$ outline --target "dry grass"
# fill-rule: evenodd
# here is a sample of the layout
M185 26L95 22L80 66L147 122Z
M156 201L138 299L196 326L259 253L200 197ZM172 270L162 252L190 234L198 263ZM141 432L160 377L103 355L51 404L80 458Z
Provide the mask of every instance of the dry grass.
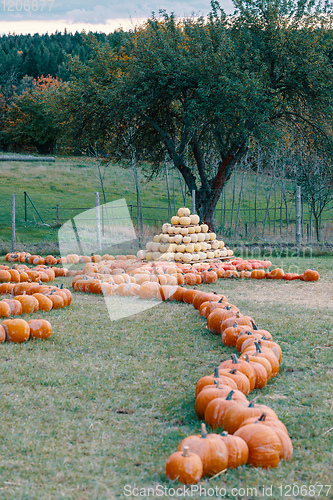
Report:
M204 321L190 305L163 303L145 312L111 323L102 297L75 293L72 306L64 310L45 313L52 323L55 332L50 340L1 345L2 414L0 468L0 497L4 499L102 499L123 498L125 484L140 487L175 486L167 481L164 472L166 458L174 451L182 437L199 432L200 423L194 413L194 387L200 377L211 372L219 361L227 358L234 349L223 347L220 338L209 333L204 327ZM202 487L225 487L229 498L263 498L258 495L231 495L232 488L249 488L273 485L273 500L281 499L277 487L295 484L299 485L332 484L332 373L332 306L333 260L328 258L311 259L290 259L283 262L283 266L316 267L324 277L317 283L236 281L226 280L201 288L221 291L245 313L251 314L260 326L269 330L282 347L283 359L279 375L261 391L260 401L269 405L286 425L293 440L294 455L291 461L282 461L273 471L244 466L213 479L206 479L201 482ZM284 498L311 498L311 495L292 495ZM332 491L327 495L325 489L319 498L332 498Z

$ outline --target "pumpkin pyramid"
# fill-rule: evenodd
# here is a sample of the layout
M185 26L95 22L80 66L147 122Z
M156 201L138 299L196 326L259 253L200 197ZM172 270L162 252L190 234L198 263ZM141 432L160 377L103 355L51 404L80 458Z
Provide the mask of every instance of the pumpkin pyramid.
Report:
M140 250L137 254L138 259L150 261L177 261L183 263L192 263L229 258L233 255L233 251L225 247L225 243L221 240L218 240L215 233L211 232L206 224L200 224L200 217L196 214L191 214L189 208L183 207L179 209L177 214L171 218L171 223L165 223L162 227L162 233L154 236L153 241L146 242L146 250Z

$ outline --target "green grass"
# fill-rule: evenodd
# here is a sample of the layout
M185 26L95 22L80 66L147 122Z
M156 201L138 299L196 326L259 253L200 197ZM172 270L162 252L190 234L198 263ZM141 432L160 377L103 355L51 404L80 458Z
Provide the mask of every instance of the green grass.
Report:
M103 297L74 293L73 303L69 308L42 314L52 322L54 333L47 341L29 341L24 344L2 344L1 379L2 383L0 443L0 497L6 499L99 499L125 498L123 489L126 484L138 487L176 486L166 480L164 469L166 460L185 436L199 432L200 424L194 412L194 387L200 377L212 372L214 366L235 350L222 346L220 338L211 334L204 328L205 322L191 306L185 304L163 303L138 315L110 323ZM272 485L274 500L282 498L278 493L278 486L297 485L333 484L332 452L332 311L333 258L290 258L274 261L286 270L314 267L321 273L321 281L314 283L274 281L244 281L220 280L212 285L201 285L200 288L222 292L245 313L252 314L259 326L269 330L282 349L283 357L279 375L261 391L259 401L271 407L287 427L294 445L294 455L290 461L281 461L275 470L266 470L243 466L214 479L203 479L200 484L204 487L226 488L229 498L263 498L258 495L231 495L231 488L249 488ZM326 497L324 489L320 498L333 498L332 490ZM312 498L295 494L284 498Z

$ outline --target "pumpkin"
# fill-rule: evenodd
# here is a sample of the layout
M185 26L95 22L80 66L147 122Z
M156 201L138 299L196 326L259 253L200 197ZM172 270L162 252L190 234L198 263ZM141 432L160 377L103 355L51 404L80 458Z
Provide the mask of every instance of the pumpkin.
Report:
M193 303L193 301L196 295L199 291L194 289L184 289L183 294L183 300L184 302L189 304Z
M240 335L248 330L248 326L246 325L240 325L236 322L231 326L226 328L222 333L222 341L223 345L230 346L236 346L237 341Z
M25 320L21 319L9 319L2 322L1 326L5 329L6 335L6 339L9 341L19 343L27 341L30 335L30 331L29 324Z
M0 324L0 342L4 342L6 339L6 332L4 327Z
M196 453L191 453L188 446L184 446L182 451L178 451L174 453L167 459L166 466L166 475L169 480L177 480L184 484L194 484L198 482L201 478L203 474L203 467L201 459Z
M227 448L228 452L228 461L227 468L235 468L239 466L247 463L249 455L249 449L247 444L241 437L233 435L228 434L227 432L223 431L220 436Z
M248 378L250 386L250 392L252 392L255 387L255 373L253 367L249 363L244 360L239 360L235 354L231 354L231 359L223 362L219 365L219 369L235 369L242 373Z
M257 368L253 365L261 365L265 370L267 374L267 381L271 378L272 374L272 366L268 359L264 358L265 357L260 357L255 354L254 355L250 355L247 353L245 353L238 357L244 360L247 362L251 363L254 369ZM259 372L260 374L260 369Z
M278 427L284 432L288 435L288 432L284 424L278 419L269 416L268 417L266 412L264 412L259 416L251 417L243 421L240 427L242 427L245 425L256 423L260 423L268 426L274 428L274 427Z
M11 281L11 276L9 271L5 270L0 270L0 283L9 282Z
M39 308L39 304L38 300L34 297L29 295L18 295L20 296L15 296L15 300L19 301L21 303L22 309L22 313L27 314L29 314L38 310Z
M260 347L260 346L257 341L256 343L255 341L254 345L249 346L246 350L246 351L245 353L244 351L240 357L241 359L244 354L252 355L265 358L270 362L272 368L272 372L271 377L275 377L278 374L279 370L279 362L276 356L270 348L264 347Z
M272 279L282 279L284 277L284 273L283 269L279 268L277 268L271 271L272 272L267 273L267 278Z
M236 430L240 427L241 423L248 418L255 416L260 416L264 412L276 419L278 418L275 412L271 409L265 405L255 404L253 400L249 403L247 402L241 404L241 401L237 407L231 406L226 412L223 425L225 430L230 433L234 434Z
M34 293L33 296L34 297L38 300L39 306L39 310L48 311L49 311L52 309L53 305L52 301L46 296L41 293Z
M281 446L281 442L278 436L274 430L262 424L249 424L237 430L234 435L242 438L247 443L249 451L248 463L256 467L273 468L277 466L280 460Z
M216 367L213 375L207 376L200 378L196 385L195 394L196 398L203 388L209 385L213 385L217 383L217 381L219 381L221 386L222 385L226 385L230 387L232 389L237 389L237 384L229 377L224 377L219 375L219 371L218 367Z
M222 332L222 325L226 318L230 317L234 317L234 311L230 308L232 307L228 305L222 308L216 308L211 312L207 318L207 328L213 333L217 334L221 334Z
M228 453L226 445L223 442L218 434L208 434L206 430L205 424L201 424L201 435L189 436L182 440L178 447L178 451L182 451L187 445L190 452L195 453L199 456L202 462L203 470L203 476L208 475L214 475L226 469L228 461Z
M250 349L256 342L260 347L266 347L272 350L272 351L275 355L279 363L281 363L282 355L282 351L279 345L275 342L266 340L262 338L260 339L252 339L250 338L245 341L242 345L242 353L247 351L247 349Z
M250 393L250 383L248 378L245 374L238 370L234 368L230 370L229 369L225 369L221 368L223 369L219 369L219 374L223 376L230 377L237 385L237 389L246 395Z
M37 338L41 339L45 339L51 336L52 332L52 327L48 320L38 318L40 319L35 319L31 320L28 322L30 330L30 334L31 338L37 339Z
M304 271L303 276L303 280L306 281L318 281L320 276L318 272L314 270L308 269Z
M11 310L10 305L6 302L2 300L0 302L0 318L3 317L9 317L11 314Z
M217 294L204 292L200 291L200 294L197 294L193 302L193 306L195 309L199 309L202 303L208 301L216 301L218 302L221 298L221 296Z
M3 299L2 302L4 302L8 304L10 308L12 317L13 316L22 314L22 307L21 303L17 300L13 299Z
M213 429L223 427L223 422L225 414L228 408L239 403L233 397L236 391L232 390L223 398L219 397L212 400L207 404L204 415L204 419L207 424Z
M266 273L265 270L261 269L254 269L256 270L252 270L251 273L250 278L253 279L264 279L266 277Z
M219 379L216 384L217 385L206 386L201 390L196 399L195 404L195 411L199 419L202 420L204 417L206 408L209 402L216 398L225 398L230 392L230 386L220 385ZM234 399L238 401L242 401L244 403L248 402L244 394L238 390L234 390Z
M160 285L156 282L146 282L140 285L139 296L143 299L156 299L160 288Z

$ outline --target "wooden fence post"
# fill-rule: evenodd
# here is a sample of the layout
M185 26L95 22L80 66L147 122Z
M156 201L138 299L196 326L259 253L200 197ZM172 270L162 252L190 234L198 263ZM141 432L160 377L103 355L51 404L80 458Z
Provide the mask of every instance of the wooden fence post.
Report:
M95 192L95 202L96 218L96 222L97 240L97 244L98 250L100 253L102 249L101 240L101 228L100 213L100 209L99 192Z
M192 190L192 214L195 214L196 213L195 198L195 190Z
M60 223L60 208L59 203L56 207L56 223L59 227Z
M16 243L16 235L15 216L15 194L12 194L11 197L11 251L13 252L15 251Z
M300 246L301 238L301 187L297 185L296 190L296 246L298 247Z

